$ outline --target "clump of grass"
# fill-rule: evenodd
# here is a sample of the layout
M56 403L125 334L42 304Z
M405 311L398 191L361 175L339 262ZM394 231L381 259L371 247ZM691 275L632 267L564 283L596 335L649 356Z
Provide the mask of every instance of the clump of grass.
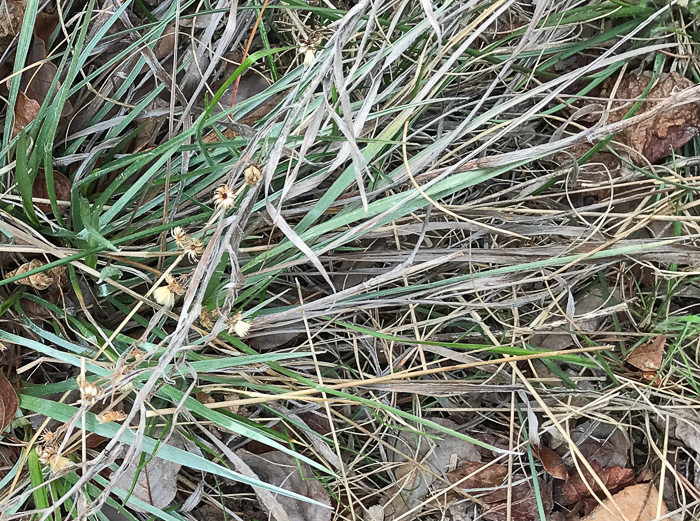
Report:
M696 37L686 11L670 5L570 2L522 5L511 2L327 2L321 5L292 0L282 4L229 6L173 2L151 9L147 3L67 5L49 43L56 76L33 121L13 137L12 112L6 108L0 168L4 175L2 207L3 345L12 346L22 410L12 429L20 459L0 479L0 507L12 520L31 512L43 518L96 513L104 502L132 515L138 507L163 520L185 515L147 504L114 485L129 465L154 455L184 465L177 500L180 505L194 490L192 475L204 473L205 503L236 509L222 500L234 481L299 498L300 494L255 479L220 454L222 446L253 440L311 465L338 504L338 518L362 519L365 507L382 503L394 479L387 454L398 429L434 429L496 451L485 435L492 431L508 440L510 451L497 457L533 480L540 469L526 447L524 432L544 435L584 416L624 426L657 440L654 421L666 422L692 402L695 385L695 275L688 269L695 239L695 141L664 165L628 166L618 200L588 200L609 181L581 188L575 181L592 153L574 154L577 145L602 139L616 151L614 135L643 117L588 127L574 114L601 102L595 90L633 70L678 71L697 81L695 65L677 52ZM675 335L654 385L638 380L623 363L628 347L651 333ZM5 59L16 74L27 65L38 4L29 1L14 49ZM61 454L36 455L41 429L30 418L40 414L63 425ZM70 398L82 386L99 386L101 403L123 403L123 422L102 422L91 401ZM586 311L601 331L579 329L576 306L594 288L604 297L599 308ZM54 291L15 283L64 268L68 282ZM553 351L538 342L551 331L564 332L571 344ZM440 508L427 500L403 517L431 519ZM174 431L198 445L200 454L164 443ZM327 417L325 434L295 415L303 411ZM44 173L49 212L35 203L40 168ZM469 435L433 421L437 417L458 418L469 427ZM22 75L13 75L6 100L15 108ZM257 73L266 77L270 87L242 94ZM666 449L639 445L634 448L668 463ZM494 401L482 396L494 384L511 386ZM588 403L570 403L578 387L595 397ZM57 174L70 178L69 194L57 194ZM107 438L97 449L86 447L90 432ZM552 164L554 153L569 154L570 162ZM41 464L63 458L59 469ZM223 102L237 89L233 108ZM60 117L70 103L72 117Z

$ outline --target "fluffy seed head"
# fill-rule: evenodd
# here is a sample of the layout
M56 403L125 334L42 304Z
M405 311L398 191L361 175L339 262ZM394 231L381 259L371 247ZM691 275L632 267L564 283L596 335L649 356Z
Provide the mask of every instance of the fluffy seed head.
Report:
M167 285L158 287L153 293L154 299L161 305L167 307L172 307L175 302L176 296L184 294L185 290L184 285L186 280L186 276L181 276L177 278L169 275L166 278Z
M308 68L312 65L315 58L315 52L312 48L307 48L304 52L304 66Z
M247 335L251 327L251 323L243 319L243 314L239 312L229 318L227 322L229 334L236 334L238 337L243 338Z
M175 302L175 296L173 292L171 292L168 286L162 286L153 291L153 296L156 302L161 305L168 308L173 306Z
M63 456L55 456L50 458L48 462L52 471L53 472L57 472L71 465L71 463L69 459Z

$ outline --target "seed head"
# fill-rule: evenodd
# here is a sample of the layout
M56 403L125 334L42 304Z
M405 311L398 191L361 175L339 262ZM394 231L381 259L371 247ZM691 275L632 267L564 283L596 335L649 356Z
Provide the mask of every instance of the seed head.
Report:
M246 184L250 186L254 186L258 183L262 176L261 171L257 165L251 164L245 169L244 174Z
M314 49L310 48L306 48L304 51L304 66L308 68L312 65L315 58L315 53Z
M218 318L220 313L216 309L210 312L205 309L203 309L200 314L199 319L202 326L206 329L210 330L214 327L214 323Z
M196 262L199 256L201 256L204 250L204 245L202 241L198 239L193 239L189 238L187 243L184 247L185 252L186 252L188 257L191 262Z
M52 443L56 438L56 433L51 431L46 431L40 436L39 441L42 445L47 445Z
M71 463L69 459L63 456L55 456L50 458L48 462L53 473L54 472L58 472L71 465Z
M217 209L225 210L231 208L235 205L235 194L232 188L226 184L223 184L216 189L213 200L215 205Z
M89 382L81 375L77 379L78 387L79 385L81 399L80 400L81 405L92 406L104 395L104 389Z
M128 416L124 412L112 410L98 415L96 418L99 423L103 423L118 422L123 421Z
M35 449L38 456L39 461L44 465L48 465L51 459L57 456L57 447L53 445L47 445L45 446L37 445Z
M227 322L229 335L235 333L238 337L243 338L247 335L251 327L251 323L243 319L243 314L239 312L229 318Z
M172 307L175 302L176 296L184 294L185 290L184 285L186 280L186 276L182 276L177 278L167 274L166 281L167 285L159 287L153 292L154 298L158 304L167 307Z
M188 235L183 228L178 226L174 228L171 232L172 237L175 241L176 245L179 249L186 249L187 244L189 240Z

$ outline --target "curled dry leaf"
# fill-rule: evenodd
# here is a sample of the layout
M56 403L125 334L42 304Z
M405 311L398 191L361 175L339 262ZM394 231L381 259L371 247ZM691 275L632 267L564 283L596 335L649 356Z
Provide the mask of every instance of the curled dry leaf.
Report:
M65 175L55 170L53 174L54 191L59 205L59 210L63 210L67 207L59 203L65 203L70 201L71 187L71 182ZM48 186L44 169L40 169L35 180L32 191L34 198L43 199L49 199ZM37 207L43 212L48 213L52 211L50 203L36 203Z
M12 135L15 135L38 116L39 108L50 94L51 86L57 74L57 67L52 61L46 60L48 40L58 22L58 16L54 14L39 13L35 21L33 36L27 57L27 71L22 75L20 83L20 91L15 106L15 118L13 122ZM65 117L72 113L72 106L67 100L63 107L61 115Z
M666 336L658 336L652 340L645 342L633 350L627 357L626 362L638 369L645 372L657 372L661 367L665 348Z
M616 521L620 519L625 519L637 521L652 521L658 518L657 513L659 502L659 493L655 486L649 483L630 486L612 496L613 502L609 499L604 499L602 504L597 506L588 516L581 518L581 521ZM662 499L660 513L662 517L668 513L668 509ZM624 517L620 517L618 507Z
M399 464L395 471L396 483L387 490L387 503L385 507L386 520L391 520L397 518L418 505L424 500L432 485L437 482L439 476L445 476L453 463L467 461L478 462L481 458L478 448L469 442L426 427L425 433L436 438L431 438L413 431L401 431L395 443L396 447L395 458ZM454 430L458 428L458 424L446 419L436 418L432 420ZM415 461L408 461L398 454L410 455Z
M609 424L590 420L577 425L571 432L571 437L579 449L583 458L590 462L597 462L602 468L618 466L626 467L629 459L628 455L631 450L631 440L622 426Z
M19 400L15 391L11 384L2 372L0 372L0 434L10 424L14 417L19 405Z
M546 471L555 478L563 480L567 480L568 474L562 458L552 449L545 446L539 446L535 453Z
M582 475L575 471L569 478L564 485L564 492L566 503L570 505L577 503L581 499L591 496L590 488L594 492L598 492L602 490L597 483L585 467L581 466ZM634 474L633 470L619 467L612 467L604 468L594 461L590 461L590 465L605 486L609 491L613 492L634 483Z

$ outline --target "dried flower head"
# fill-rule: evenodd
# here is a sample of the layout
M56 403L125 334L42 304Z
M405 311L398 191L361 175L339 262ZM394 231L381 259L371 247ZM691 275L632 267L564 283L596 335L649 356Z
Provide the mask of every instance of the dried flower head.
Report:
M99 414L96 418L99 423L103 423L118 422L123 421L128 416L122 411L109 410L103 413Z
M43 445L47 445L53 443L56 439L56 432L46 430L39 438L39 443Z
M178 226L174 228L171 232L172 237L175 241L176 245L179 249L186 249L189 239L188 235L183 228Z
M227 210L225 209L232 208L235 204L235 194L232 188L226 184L223 184L216 189L213 200L217 209Z
M184 294L185 290L184 286L187 277L184 275L177 278L167 274L166 279L166 285L158 287L153 293L154 298L158 304L167 307L172 307L175 302L176 296Z
M52 472L57 472L69 466L71 463L68 458L59 455L57 447L53 445L42 446L38 445L35 449L38 456L39 462L43 465L50 465Z
M45 446L37 445L35 449L38 456L39 461L44 465L48 465L52 458L57 457L57 447L54 445L47 445Z
M215 321L219 318L219 314L218 310L208 311L205 309L203 309L200 314L199 319L202 326L207 329L211 330L214 326Z
M92 406L104 395L104 389L89 382L81 375L77 379L81 397L80 400L81 405Z
M254 186L258 183L262 176L261 170L257 165L251 164L245 169L244 174L246 184L250 186Z
M228 330L229 334L235 333L239 337L244 338L248 333L251 327L251 323L243 319L243 314L239 312L229 318L227 322Z
M204 245L202 241L198 239L188 239L188 241L184 248L185 252L186 252L188 257L191 262L196 262L199 256L201 256L204 251Z

